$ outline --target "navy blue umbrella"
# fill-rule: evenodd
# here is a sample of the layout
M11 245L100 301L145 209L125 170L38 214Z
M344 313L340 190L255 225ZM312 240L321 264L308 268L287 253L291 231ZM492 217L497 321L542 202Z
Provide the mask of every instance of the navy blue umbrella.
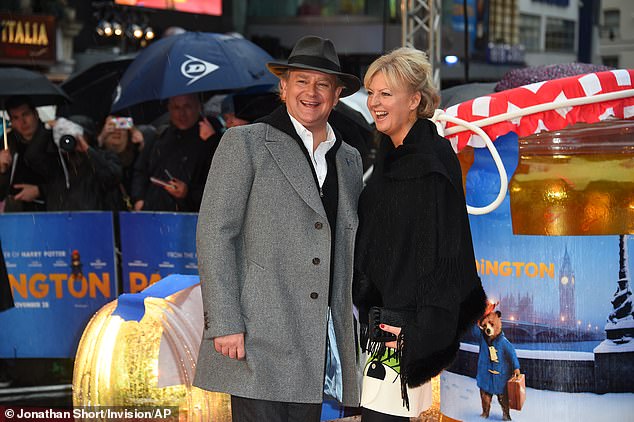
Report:
M188 32L162 39L150 45L137 56L127 69L117 86L111 112L120 112L145 102L167 99L174 96L192 93L211 92L217 93L233 91L255 86L276 84L278 79L266 69L266 62L273 60L271 56L255 44L241 37L212 33Z

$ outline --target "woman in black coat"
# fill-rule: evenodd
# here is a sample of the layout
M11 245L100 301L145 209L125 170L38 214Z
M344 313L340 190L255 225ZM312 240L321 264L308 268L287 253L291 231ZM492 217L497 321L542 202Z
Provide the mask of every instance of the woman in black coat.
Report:
M435 124L430 119L440 100L431 80L431 67L424 52L409 48L401 48L377 59L368 69L364 82L369 94L367 104L375 120L377 130L384 134L378 160L373 174L359 200L359 228L357 237L354 294L355 303L359 309L362 326L362 340L371 357L364 373L363 421L408 421L407 416L416 416L430 404L429 393L419 389L452 362L458 352L460 335L484 313L486 297L476 270L459 162L448 140L438 135ZM379 364L378 360L400 373L400 386L395 399L393 390L378 382L377 378L391 379L381 371L377 377L373 370ZM377 322L382 330L395 334L397 340L384 342L368 339L376 319L367 317L371 307L379 307L382 319ZM388 321L401 321L391 326Z

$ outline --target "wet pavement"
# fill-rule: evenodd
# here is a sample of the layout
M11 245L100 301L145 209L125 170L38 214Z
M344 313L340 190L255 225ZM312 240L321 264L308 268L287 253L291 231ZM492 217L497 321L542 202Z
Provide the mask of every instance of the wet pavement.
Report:
M67 409L72 408L72 391L70 383L44 386L31 386L27 387L13 386L6 388L0 388L0 406L17 406L60 409ZM215 393L209 409L211 418L214 422L231 422L229 395ZM432 379L432 396L433 400L431 408L424 412L417 418L412 418L410 422L434 422L441 421L440 406L440 397L439 378ZM329 421L332 422L361 422L361 416L350 416Z
M432 380L432 405L428 410L424 412L417 418L412 418L410 422L436 422L441 421L440 406L440 394L439 377L437 377ZM228 402L229 396L228 396L219 393L214 401L215 402L212 411L213 422L231 422L230 411L230 405ZM332 420L329 422L361 422L361 416L349 416L347 417Z

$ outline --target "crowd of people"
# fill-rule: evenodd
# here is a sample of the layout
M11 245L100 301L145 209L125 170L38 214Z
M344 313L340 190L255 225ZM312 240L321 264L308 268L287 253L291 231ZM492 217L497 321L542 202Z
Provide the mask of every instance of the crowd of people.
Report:
M97 210L126 211L164 211L197 212L211 161L224 127L216 117L204 117L199 97L193 94L172 97L167 100L168 123L155 127L149 124L135 124L131 117L107 116L103 122L97 122L85 115L72 115L43 122L30 98L26 96L14 96L5 100L5 107L11 127L7 132L8 148L0 150L0 199L4 212L78 211Z

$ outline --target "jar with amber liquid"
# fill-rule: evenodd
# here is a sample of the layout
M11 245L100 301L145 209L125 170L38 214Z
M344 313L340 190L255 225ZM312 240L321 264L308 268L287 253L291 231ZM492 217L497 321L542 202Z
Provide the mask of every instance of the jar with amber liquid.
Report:
M543 132L519 139L519 163L509 185L513 233L533 235L589 235L634 234L634 120L613 120L591 124L577 124L562 130Z

